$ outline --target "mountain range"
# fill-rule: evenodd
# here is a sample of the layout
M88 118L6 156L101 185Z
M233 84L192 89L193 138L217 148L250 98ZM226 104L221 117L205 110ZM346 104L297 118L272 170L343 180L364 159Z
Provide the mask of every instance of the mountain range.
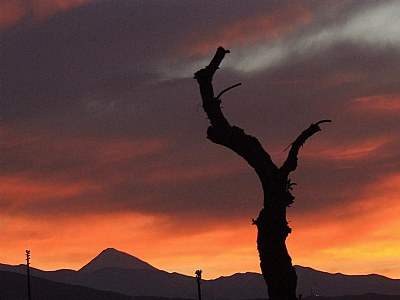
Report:
M44 287L36 290L42 292L47 290L58 291L65 296L67 290L74 295L68 298L57 297L49 298L41 297L37 299L116 299L127 300L133 297L149 297L197 299L197 291L196 278L178 273L171 273L155 268L148 263L126 253L108 247L78 271L68 270L47 271L31 268L32 284L32 292L38 286ZM392 279L378 275L352 275L334 274L318 271L307 267L295 266L298 277L298 294L305 296L320 295L318 299L325 299L321 297L336 297L348 295L365 295L360 299L400 299L400 279ZM201 288L203 299L265 299L267 292L266 285L261 274L248 272L236 274L211 280L202 280ZM26 265L15 266L0 264L1 283L0 288L0 299L26 299L15 295L10 298L5 297L8 293L4 290L7 282L9 286L8 291L15 289L26 290ZM336 298L340 299L357 299L355 298ZM106 295L99 295L103 290ZM394 295L385 297L382 295ZM368 298L365 294L370 294Z

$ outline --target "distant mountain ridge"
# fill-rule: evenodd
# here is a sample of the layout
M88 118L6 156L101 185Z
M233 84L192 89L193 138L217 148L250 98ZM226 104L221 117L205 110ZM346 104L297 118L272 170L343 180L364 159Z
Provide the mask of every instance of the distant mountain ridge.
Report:
M177 299L160 297L139 297L141 296L133 297L117 293L93 289L81 286L59 283L35 277L31 277L32 289L32 295L33 299L48 300L186 300L181 298ZM27 297L26 282L26 275L4 271L0 271L0 300L11 300L26 299ZM398 300L400 296L389 296L374 294L365 294L358 296L354 296L328 297L330 298L313 296L302 298L305 300Z
M134 270L158 270L146 262L145 262L135 257L123 252L117 250L113 248L107 248L87 264L78 271L85 272L90 272L90 273L106 268L118 268Z
M142 296L195 299L197 298L197 288L195 278L190 276L160 270L133 256L115 249L109 248L102 252L78 271L68 270L46 271L31 268L31 275L40 278L62 283L82 286L94 289L119 293L133 297ZM298 287L297 292L305 297L311 295L332 296L357 295L371 293L391 295L398 295L400 300L400 280L387 278L379 275L354 275L332 274L300 266L296 266L298 277ZM267 294L267 287L260 273L244 273L215 279L202 281L202 291L203 299L258 299L265 298ZM5 271L26 274L26 265L13 266L0 264L0 271Z

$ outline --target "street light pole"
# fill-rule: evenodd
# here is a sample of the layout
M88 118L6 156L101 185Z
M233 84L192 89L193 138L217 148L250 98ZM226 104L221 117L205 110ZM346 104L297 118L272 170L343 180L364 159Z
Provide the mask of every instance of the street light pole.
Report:
M27 268L27 275L28 291L28 299L31 300L31 294L30 277L30 250L26 250L26 254Z
M198 299L201 300L201 290L200 286L201 282L201 278L202 270L196 270L195 274L196 274L197 283L198 287Z

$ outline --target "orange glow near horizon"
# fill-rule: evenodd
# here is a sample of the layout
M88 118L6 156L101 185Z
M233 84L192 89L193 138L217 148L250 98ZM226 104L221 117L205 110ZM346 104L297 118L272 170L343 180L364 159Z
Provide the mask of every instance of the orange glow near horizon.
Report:
M205 271L204 276L209 279L238 272L259 272L256 244L256 228L248 222L228 224L221 223L197 232L197 224L178 224L179 220L164 219L154 216L129 213L114 213L116 214L82 216L76 219L72 217L54 220L37 220L33 218L2 215L1 224L2 235L1 242L2 263L13 264L21 264L24 260L24 249L32 249L32 267L50 270L64 268L79 269L106 248L111 247L134 255L158 268L172 272L178 272L192 276L193 271L200 267ZM397 251L400 247L399 236L400 221L397 217L400 213L400 204L397 200L400 184L400 174L395 174L368 188L369 192L368 196L357 201L327 210L323 214L295 215L288 217L294 230L288 239L288 248L294 263L329 272L340 272L348 274L360 274L377 273L393 278L399 278ZM187 231L171 234L171 226L175 222L174 226L188 226Z
M367 188L367 196L354 202L333 208L321 214L303 215L293 220L294 234L288 241L289 247L293 247L295 264L310 265L316 268L330 272L340 272L350 274L363 274L376 273L399 279L398 250L400 246L400 221L397 216L400 215L400 204L397 200L400 192L400 174L394 174Z

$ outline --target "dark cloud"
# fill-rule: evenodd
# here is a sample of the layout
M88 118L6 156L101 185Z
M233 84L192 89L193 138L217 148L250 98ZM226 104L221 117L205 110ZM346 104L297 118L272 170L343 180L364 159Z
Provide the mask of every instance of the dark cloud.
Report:
M41 195L28 206L12 206L18 211L29 210L39 214L78 213L117 211L136 211L179 218L201 216L211 219L234 218L243 214L252 216L261 204L261 188L255 176L239 157L205 140L208 123L199 105L200 99L192 73L203 66L199 62L210 58L184 52L184 46L195 44L200 36L205 43L215 28L222 28L240 21L284 11L287 2L252 2L246 5L230 2L127 2L99 1L55 16L2 37L3 88L2 101L2 123L9 131L2 146L3 173L10 178L25 178L56 188L63 182L82 188L72 195L68 192L51 195ZM257 41L235 45L216 76L215 87L220 90L237 82L243 82L242 86L223 97L224 110L230 121L258 137L268 151L282 160L282 152L300 132L319 119L331 118L334 122L328 125L301 149L308 155L301 158L295 178L301 186L294 192L297 197L295 208L298 212L317 210L352 200L354 190L362 191L362 187L391 172L395 172L399 155L394 137L398 131L398 113L357 113L353 99L377 95L400 95L398 74L400 70L399 47L397 43L373 43L355 39L350 22L352 17L375 8L369 3L346 2L340 5L335 3L317 4L302 3L300 7L311 14L310 20L274 39ZM342 149L383 137L389 138L375 155L352 159L318 156L314 149L321 151L338 146ZM250 65L269 45L286 55L266 66L262 60L251 69L243 61L245 56ZM327 38L316 39L322 28L330 32ZM181 75L163 78L159 71ZM148 154L135 156L135 152L149 150ZM213 165L228 171L218 173ZM89 188L80 187L80 183L87 183ZM339 38L348 31L349 38ZM111 151L117 151L113 160Z

